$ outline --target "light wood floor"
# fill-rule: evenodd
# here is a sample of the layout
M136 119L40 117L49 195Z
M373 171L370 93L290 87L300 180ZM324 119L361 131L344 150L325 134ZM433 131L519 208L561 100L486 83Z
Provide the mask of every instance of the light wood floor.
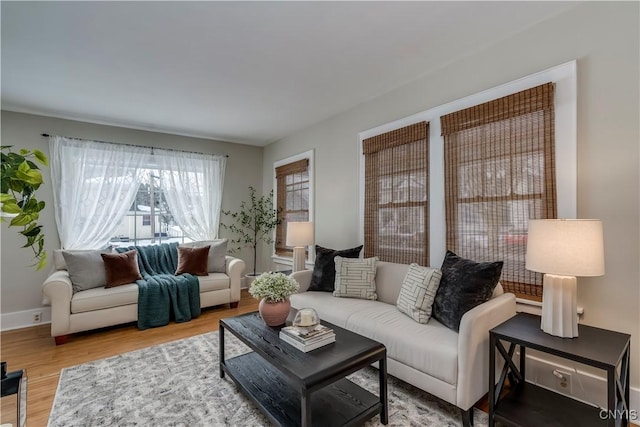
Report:
M170 323L168 326L141 331L133 324L96 331L71 335L67 344L56 346L50 334L50 324L4 332L0 336L0 359L6 361L8 371L27 369L28 384L27 421L29 427L46 426L56 390L61 369L80 364L151 346L217 330L219 319L257 310L258 302L243 289L241 301L236 309L231 309L226 305L203 310L202 315L198 318L186 323ZM5 422L6 411L2 411L2 422Z
M202 315L198 318L186 323L171 323L167 326L140 331L132 324L101 330L71 335L68 342L61 346L56 346L50 334L50 325L44 325L0 333L0 359L7 362L9 372L26 368L28 379L28 427L46 426L56 390L61 369L135 350L218 330L218 321L222 318L254 311L258 309L258 301L253 298L243 289L241 301L236 309L231 309L226 305L203 310ZM486 398L476 404L475 408L488 412L488 402ZM2 410L2 422L5 422L6 412Z

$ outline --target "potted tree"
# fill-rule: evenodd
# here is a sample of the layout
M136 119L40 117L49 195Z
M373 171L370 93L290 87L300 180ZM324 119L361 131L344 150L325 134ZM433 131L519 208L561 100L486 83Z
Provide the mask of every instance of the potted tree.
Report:
M222 210L222 213L229 218L229 225L221 221L221 226L236 236L230 240L230 252L234 253L246 248L251 248L253 253L253 263L252 274L245 275L253 279L258 275L256 266L257 260L257 248L260 243L272 244L274 241L272 232L281 221L279 217L281 209L273 209L273 190L266 196L257 197L255 188L249 185L249 190L250 198L248 203L243 200L238 211L234 212Z
M40 212L45 208L45 202L36 200L35 193L43 181L42 174L34 161L48 167L48 160L45 154L38 150L30 150L22 149L17 153L12 151L10 146L0 146L1 156L1 182L0 186L1 218L2 222L10 221L8 225L23 228L18 232L26 238L26 243L23 247L31 247L36 261L34 265L38 271L45 266L47 258L44 249L44 234L38 222Z

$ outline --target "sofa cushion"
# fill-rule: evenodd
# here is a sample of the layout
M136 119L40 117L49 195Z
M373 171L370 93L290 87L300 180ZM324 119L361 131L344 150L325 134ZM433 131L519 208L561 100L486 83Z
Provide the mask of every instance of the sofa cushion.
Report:
M208 258L208 273L226 273L226 257L228 241L227 239L215 239L217 240L199 241L181 244L179 246L195 248L207 246L210 246Z
M87 312L126 305L133 304L137 304L138 300L138 287L135 283L130 283L111 288L103 288L105 287L91 289L74 294L71 300L71 313L76 313Z
M460 257L451 251L447 251L442 266L442 277L435 300L433 308L433 317L451 329L458 331L462 317L466 312L490 299L500 278L503 262L477 262Z
M142 278L139 270L136 250L131 250L123 253L107 254L102 253L101 256L103 258L106 276L106 288L109 288L131 283Z
M106 279L104 262L101 256L102 253L111 253L110 249L106 251L97 250L79 251L61 251L72 284L72 288L74 293L98 287L104 287L106 284Z
M332 294L320 291L311 291L291 295L290 300L292 307L296 309L311 308L315 309L321 320L329 322L341 327L345 327L348 318L357 311L379 306L380 303L370 300L366 300L346 298L337 298L332 296Z
M374 306L357 310L347 319L346 328L354 332L380 342L386 346L388 357L455 386L457 381L458 351L458 334L432 318L427 324L420 324L398 311L396 306L379 302L372 302Z
M198 276L208 276L208 258L210 246L196 247L188 247L178 246L178 263L175 275L186 273Z
M76 313L92 311L131 304L137 304L138 300L138 287L136 283L132 283L110 288L96 288L74 294L71 301L71 312ZM228 289L230 285L230 279L225 273L211 273L206 276L198 276L201 293L206 292Z
M335 264L335 289L332 296L375 300L377 299L375 275L378 258L374 257L365 259L350 259L337 256L334 258Z
M217 290L228 289L230 286L230 277L223 273L210 273L206 276L198 276L200 287L200 292L216 291Z
M335 257L340 256L344 258L358 258L361 250L363 246L359 246L351 249L339 250L330 249L315 245L316 256L312 275L310 285L308 290L313 291L318 291L333 292L335 288Z
M388 304L395 305L397 301L400 292L403 279L408 271L409 265L405 264L400 264L389 262L379 261L377 264L376 279L377 287L376 292L378 296L378 301L384 302Z
M432 307L442 274L440 270L436 268L422 267L412 262L403 281L399 296L396 305L399 311L407 315L417 322L425 324L429 321L432 311Z

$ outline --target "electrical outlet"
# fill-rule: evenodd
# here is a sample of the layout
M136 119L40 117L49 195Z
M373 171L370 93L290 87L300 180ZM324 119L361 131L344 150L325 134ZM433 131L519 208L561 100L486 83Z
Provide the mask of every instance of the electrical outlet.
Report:
M553 371L556 382L556 389L561 392L567 394L572 394L572 389L571 374L561 370L557 369Z
M40 323L42 320L42 312L37 312L33 314L33 323Z

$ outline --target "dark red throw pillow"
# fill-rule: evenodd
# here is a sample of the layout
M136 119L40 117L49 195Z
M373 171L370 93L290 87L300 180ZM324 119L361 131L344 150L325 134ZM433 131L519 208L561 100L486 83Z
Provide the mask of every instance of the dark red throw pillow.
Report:
M109 288L131 283L143 278L142 277L139 270L137 259L137 250L133 250L122 253L101 254L105 268L106 283L105 288Z
M187 273L198 276L208 276L208 258L210 246L196 247L186 247L178 246L178 265L175 274L176 275Z

